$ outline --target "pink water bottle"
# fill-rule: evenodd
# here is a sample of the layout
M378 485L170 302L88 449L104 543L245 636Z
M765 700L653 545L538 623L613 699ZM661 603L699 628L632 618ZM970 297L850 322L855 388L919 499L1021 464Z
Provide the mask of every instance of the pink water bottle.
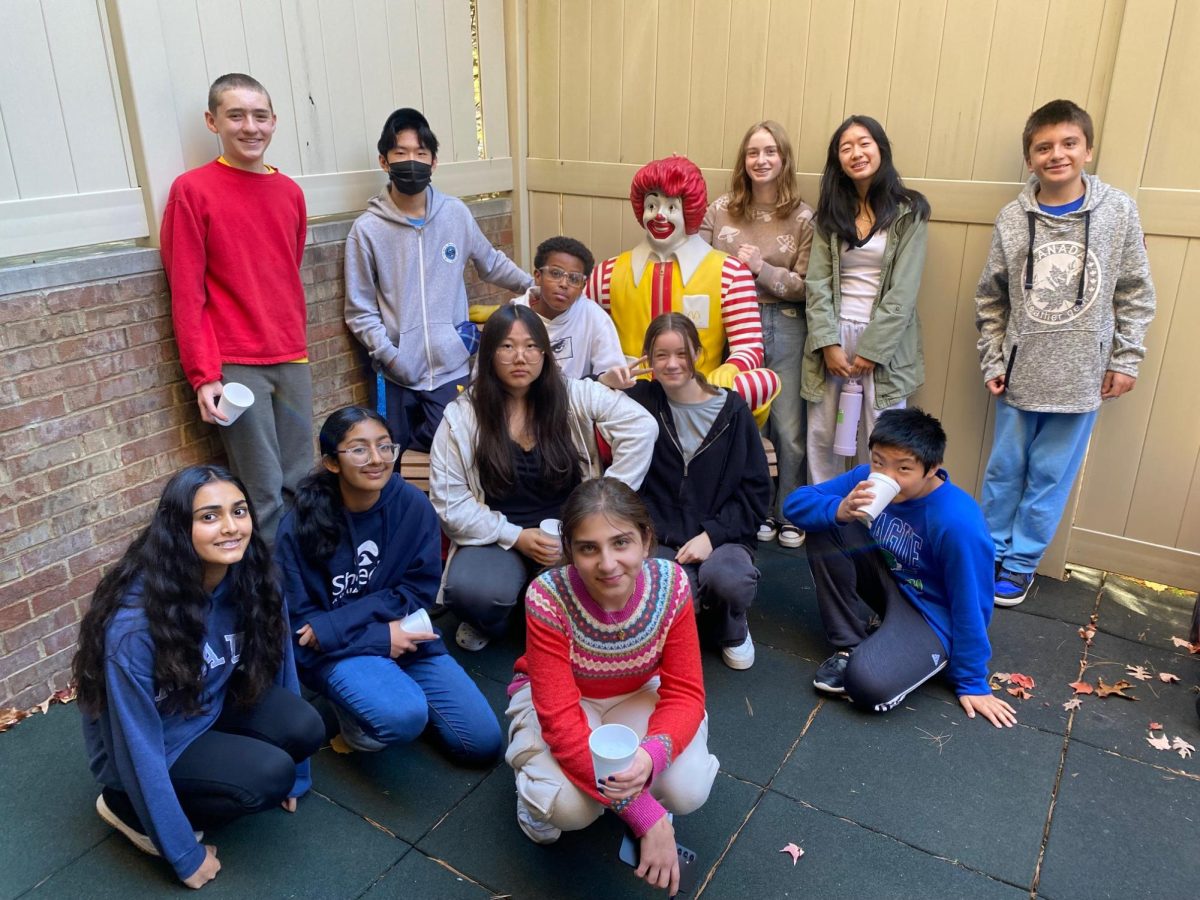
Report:
M857 455L857 438L863 398L863 388L858 380L849 380L843 387L839 397L837 419L833 448L835 453L842 456L853 457Z

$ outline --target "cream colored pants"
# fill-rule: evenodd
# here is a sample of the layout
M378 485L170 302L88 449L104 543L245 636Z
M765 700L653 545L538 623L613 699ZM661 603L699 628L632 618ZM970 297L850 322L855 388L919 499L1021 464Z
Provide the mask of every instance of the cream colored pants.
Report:
M510 721L506 760L515 772L517 793L535 817L565 831L582 830L599 817L606 807L574 785L564 773L543 740L542 731L533 705L530 685L524 685L511 699L506 714ZM650 791L670 812L681 815L693 812L707 800L719 766L718 760L707 749L708 719L706 714L692 740L671 765L653 780ZM602 700L583 698L580 703L593 729L602 724L617 723L630 727L641 737L645 736L649 719L658 701L658 678L653 678L638 691Z

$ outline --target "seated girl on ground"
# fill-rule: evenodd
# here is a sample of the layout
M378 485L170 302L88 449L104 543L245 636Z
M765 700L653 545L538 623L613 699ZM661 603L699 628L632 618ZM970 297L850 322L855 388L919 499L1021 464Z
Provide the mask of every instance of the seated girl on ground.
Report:
M681 313L666 313L652 320L642 346L655 380L637 382L627 393L653 415L660 427L650 468L639 492L649 509L659 542L658 554L681 564L688 576L707 631L721 645L724 662L732 669L749 669L754 663L754 649L745 614L756 596L759 574L753 562L758 527L767 515L771 489L769 469L761 438L747 404L738 394L710 385L695 367L701 345L695 325Z
M675 894L679 873L673 825L666 812L682 815L698 809L707 799L719 765L707 747L708 724L696 626L688 580L677 563L654 557L654 527L642 500L623 483L608 477L586 481L574 491L563 508L562 534L567 565L540 574L526 593L527 651L516 663L507 715L511 720L506 758L516 773L518 827L535 843L553 843L563 831L584 829L608 808L614 810L640 841L638 876ZM607 723L625 724L642 739L631 767L597 785L588 744L591 729Z
M319 714L299 696L286 615L245 488L225 468L195 465L179 472L166 485L150 525L134 540L117 565L100 582L81 625L79 647L73 663L91 770L104 788L95 805L100 816L146 854L164 857L187 886L199 889L221 869L215 846L202 844L202 830L279 805L291 813L311 783L306 759L318 750L325 734Z
M456 640L464 649L476 651L503 632L508 617L537 569L559 563L561 543L541 533L540 521L559 518L562 505L579 481L602 473L598 437L611 447L612 460L607 473L637 489L649 465L656 429L653 419L631 399L591 380L565 380L557 367L545 325L528 306L510 305L499 308L487 321L477 359L477 376L471 387L448 406L431 449L430 498L452 543L444 577L442 601L461 618Z
M353 749L370 752L416 739L429 724L451 757L463 763L482 765L495 761L502 745L498 721L477 686L450 655L435 631L401 626L402 618L433 605L441 575L440 532L436 515L424 494L392 471L400 451L381 416L363 407L345 407L328 416L319 434L321 465L298 486L294 508L281 523L276 546L289 614L295 630L297 666L304 684L330 700L341 726L342 739Z

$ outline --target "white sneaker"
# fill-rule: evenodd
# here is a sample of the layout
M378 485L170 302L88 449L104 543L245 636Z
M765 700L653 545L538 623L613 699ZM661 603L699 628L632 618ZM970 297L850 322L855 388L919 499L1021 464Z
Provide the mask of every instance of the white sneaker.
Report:
M759 527L757 533L757 540L761 542L769 542L775 540L778 531L777 522L773 517L768 517Z
M339 724L341 738L349 748L361 752L370 753L379 752L386 749L387 745L368 735L354 716L348 711L343 709L337 703L331 703Z
M151 840L147 835L137 831L131 826L127 824L109 808L102 793L97 799L95 805L97 812L104 821L123 835L138 849L151 856L157 857L161 855ZM203 840L204 834L201 830L193 832L198 843Z
M553 843L558 840L562 833L560 829L547 822L540 821L534 817L522 798L518 795L516 803L517 821L522 832L533 842L540 845L545 845Z
M746 670L753 666L755 659L755 649L749 630L745 639L740 645L722 648L722 655L724 663L733 670Z
M794 549L800 547L804 544L806 536L804 532L795 526L790 524L784 524L779 531L778 542L781 546Z
M466 622L461 622L458 627L455 638L458 645L469 652L476 652L485 648L491 639Z

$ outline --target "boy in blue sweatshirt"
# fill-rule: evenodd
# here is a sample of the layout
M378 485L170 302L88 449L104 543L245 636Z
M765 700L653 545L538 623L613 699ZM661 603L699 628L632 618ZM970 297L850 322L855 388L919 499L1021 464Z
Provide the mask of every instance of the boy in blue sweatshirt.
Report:
M402 452L410 446L427 453L447 405L468 382L470 351L478 332L468 320L468 300L463 277L468 259L473 261L481 279L519 294L527 290L534 280L488 242L465 204L434 189L429 183L437 165L438 141L425 117L416 109L402 108L389 115L378 143L380 167L389 173L389 184L354 223L347 238L345 254L345 322L368 353L376 376L371 385L371 404L385 419Z
M989 690L987 665L992 653L986 631L992 614L993 549L982 515L973 498L954 484L941 466L947 439L939 421L916 407L882 412L869 439L871 462L829 481L796 489L786 500L784 514L807 534L807 553L827 638L838 651L818 668L813 684L823 692L848 695L857 706L881 712L895 708L911 691L944 669L969 719L979 714L999 728L1017 722L1013 708ZM873 471L887 474L901 486L898 495L871 523L863 510L874 498ZM864 602L882 621L875 629L861 617Z

